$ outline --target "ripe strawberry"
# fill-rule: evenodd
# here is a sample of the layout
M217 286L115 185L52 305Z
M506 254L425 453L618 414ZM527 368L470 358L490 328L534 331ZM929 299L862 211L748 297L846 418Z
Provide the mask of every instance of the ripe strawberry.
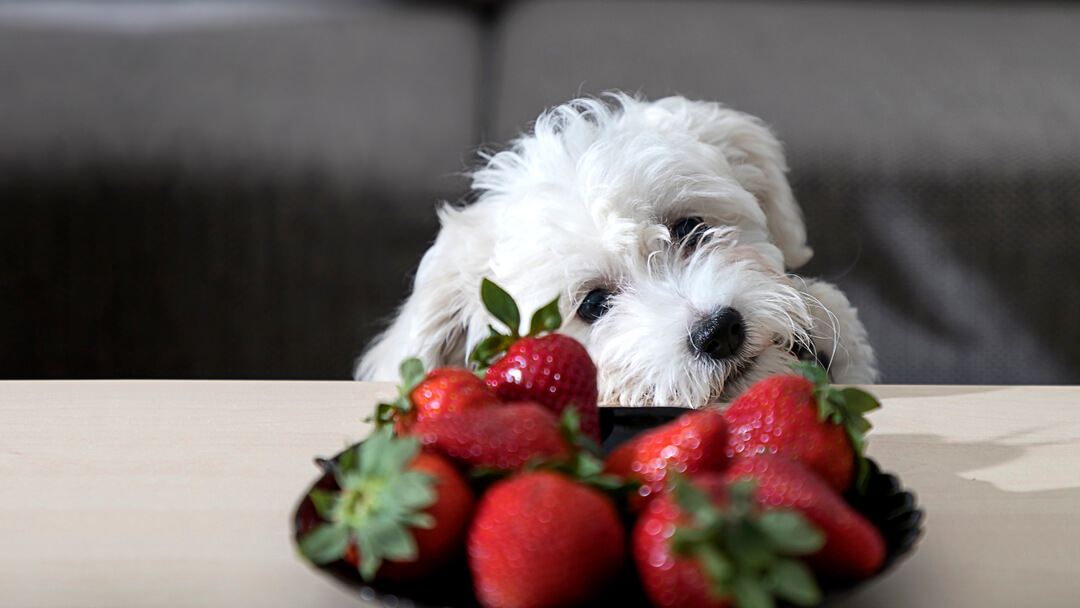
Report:
M377 416L380 425L393 420L395 432L405 434L418 422L474 409L486 408L500 403L499 397L474 373L463 367L444 366L436 368L425 374L421 362L417 359L409 359L403 363L401 369L403 382L399 389L399 397L393 404L380 404Z
M577 409L582 433L596 442L601 440L597 399L596 368L583 345L569 336L555 333L539 334L557 330L562 323L556 299L536 312L531 319L529 333L523 337L519 335L520 313L512 298L494 283L486 279L482 282L481 295L489 311L511 331L509 335L499 334L492 329L492 334L478 345L470 358L486 368L485 382L504 401L530 400L538 402L559 414L569 407ZM505 355L493 363L490 362L505 350Z
M775 375L757 382L735 399L724 412L730 431L727 453L734 458L769 452L783 454L801 461L818 474L840 494L851 487L854 477L858 489L864 488L868 469L863 455L865 448L864 436L871 426L862 414L881 406L871 395L855 388L837 389L828 385L827 375L822 368L811 364L794 364L800 375L790 374Z
M715 410L695 410L682 415L672 421L640 434L618 446L605 460L605 472L643 483L638 492L638 507L642 504L640 499L654 496L663 490L670 471L691 475L704 471L721 471L726 467L729 459L725 451L727 440L727 424L721 413Z
M467 537L468 561L478 602L485 608L550 608L579 605L587 601L616 577L625 561L625 531L612 501L598 490L555 471L540 470L518 474L492 485L481 499Z
M584 347L574 339L562 334L550 334L540 337L524 337L510 346L505 356L494 363L485 373L485 382L504 400L535 400L560 415L568 407L576 408L580 417L581 432L596 441L600 441L599 411L597 405L596 368Z
M756 483L756 499L766 509L785 507L796 509L825 534L826 542L820 551L808 557L807 561L815 571L824 576L849 579L864 579L876 574L881 568L886 552L884 540L879 530L849 505L822 480L798 461L772 454L761 454L735 462L725 474L728 483L749 479Z
M311 492L309 496L321 521L304 531L298 542L300 552L315 564L331 563L342 559L356 566L364 580L403 582L419 579L440 569L463 554L465 536L474 506L473 492L456 468L441 456L421 453L418 439L393 437L389 432L377 431L361 444L345 452L333 469L333 482Z
M568 460L571 452L561 432L559 421L551 411L533 402L507 403L500 407L463 411L455 415L421 420L413 427L413 433L421 440L424 451L442 454L453 461L472 467L509 471L519 470L527 463L541 460L551 462Z
M796 556L817 550L824 539L798 513L781 511L761 513L752 500L752 488L746 485L728 486L718 473L705 472L693 478L678 476L671 491L652 500L634 525L631 540L631 552L643 588L652 605L658 608L726 608L735 605L745 608L773 606L772 595L802 605L813 605L820 601L821 593L811 573Z

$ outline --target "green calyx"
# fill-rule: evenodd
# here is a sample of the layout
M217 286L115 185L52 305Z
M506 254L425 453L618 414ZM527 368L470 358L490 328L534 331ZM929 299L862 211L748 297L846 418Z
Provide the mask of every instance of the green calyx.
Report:
M687 516L687 522L676 528L671 541L674 555L695 558L702 569L717 599L730 598L738 608L774 608L778 598L800 606L814 606L822 601L822 593L812 572L799 557L817 552L824 544L826 537L795 510L780 510L760 511L753 497L755 487L753 482L739 482L728 486L727 504L721 507L708 495L682 476L675 476L672 489L676 503Z
M403 380L398 386L398 397L395 401L388 403L379 403L376 407L374 415L366 419L366 422L374 423L377 430L392 425L396 416L405 414L412 410L413 405L409 397L412 390L424 380L426 373L422 362L417 358L408 358L401 364L400 371Z
M865 418L865 414L881 407L880 402L868 392L852 387L840 389L830 385L827 373L821 366L815 363L797 362L792 364L793 369L814 383L813 393L818 405L818 421L827 421L842 427L849 438L855 454L856 464L855 487L860 494L865 494L869 475L869 465L865 458L866 434L872 427L871 423Z
M511 296L494 282L484 277L481 284L481 297L487 310L501 323L507 328L509 333L504 334L489 325L490 334L476 346L470 356L470 361L476 362L483 369L487 368L500 354L505 352L511 345L522 337L520 333L521 317L520 310ZM558 330L561 326L562 321L558 306L558 296L556 298L536 311L531 317L528 332L524 337L532 337Z
M564 463L556 463L551 466L584 483L595 487L608 495L619 504L625 503L640 487L640 482L626 479L604 472L604 454L602 448L590 437L581 432L580 423L580 415L575 407L566 407L560 415L560 431L564 440L571 447L571 457Z
M365 441L344 452L331 470L340 489L336 491L315 489L308 495L323 522L299 540L299 552L317 565L341 560L351 542L356 544L360 558L358 570L365 581L371 582L383 561L409 562L417 560L417 546L412 530L434 528L435 520L425 510L436 502L435 479L430 475L408 469L421 448L416 438L396 438L387 429L375 432Z

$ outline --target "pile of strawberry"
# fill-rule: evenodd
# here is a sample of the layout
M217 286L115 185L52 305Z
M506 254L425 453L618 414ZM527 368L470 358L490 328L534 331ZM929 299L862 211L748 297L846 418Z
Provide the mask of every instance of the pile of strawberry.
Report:
M309 494L318 519L304 525L299 540L300 553L316 564L344 561L356 567L365 581L422 586L439 572L465 564L476 601L485 608L510 607L536 608L589 605L615 581L633 577L651 605L659 607L768 607L780 600L808 607L821 601L820 581L866 579L880 571L885 557L885 542L878 530L842 498L866 481L863 437L869 426L862 414L878 405L866 392L829 387L822 369L811 367L759 381L723 410L694 410L625 441L604 458L598 447L600 436L595 367L580 343L553 331L561 325L555 301L533 315L528 335L519 336L520 316L512 298L486 280L481 292L490 311L510 330L508 335L493 332L473 353L481 372L448 366L425 372L417 360L405 362L399 400L378 406L372 436L342 454L331 466L332 479Z

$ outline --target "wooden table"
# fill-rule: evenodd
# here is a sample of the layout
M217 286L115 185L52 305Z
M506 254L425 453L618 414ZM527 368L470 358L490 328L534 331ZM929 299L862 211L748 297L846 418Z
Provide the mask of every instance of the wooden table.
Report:
M1 607L310 606L355 606L361 602L295 557L288 518L300 495L318 474L311 458L331 454L368 433L363 421L379 396L391 395L391 385L344 382L0 382L0 603ZM833 606L889 608L987 607L992 606L1074 607L1080 605L1080 387L876 386L885 408L871 415L870 454L916 492L927 513L926 533L913 556L887 575Z

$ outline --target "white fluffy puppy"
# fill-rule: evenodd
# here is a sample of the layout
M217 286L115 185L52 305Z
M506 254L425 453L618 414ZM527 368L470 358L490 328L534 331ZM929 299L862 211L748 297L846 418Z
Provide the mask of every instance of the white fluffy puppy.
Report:
M604 99L579 99L547 111L537 119L532 133L518 138L509 149L485 156L486 164L473 173L474 203L440 209L441 232L419 265L413 290L389 328L374 341L355 367L357 380L397 380L399 365L406 357L417 356L428 366L465 363L470 350L488 334L493 320L479 298L481 280L488 277L513 295L525 316L557 296L564 321L560 331L582 341L597 364L601 404L698 406L728 400L757 379L784 370L797 357L815 356L827 365L834 382L869 383L876 377L874 356L863 327L845 296L833 285L787 274L810 259L802 216L785 177L786 165L780 144L760 120L716 104L671 97L652 102L613 93Z

